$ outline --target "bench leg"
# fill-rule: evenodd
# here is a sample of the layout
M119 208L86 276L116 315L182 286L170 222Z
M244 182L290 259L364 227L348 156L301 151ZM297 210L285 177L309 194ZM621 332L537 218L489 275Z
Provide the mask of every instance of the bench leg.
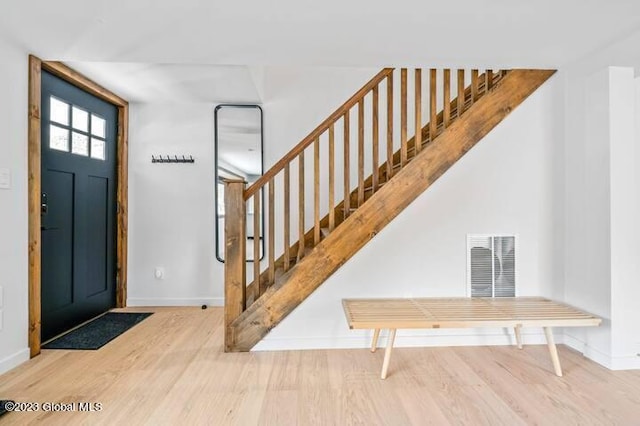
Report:
M390 329L389 334L387 340L387 345L386 347L381 376L382 379L386 379L387 375L388 368L390 360L392 348L395 340L396 329Z
M562 377L562 371L553 335L551 327L544 327L544 330L552 361L555 372L557 376Z
M372 353L376 352L377 347L378 343L379 333L380 335L380 329L375 329L374 332L372 341L371 346L371 351Z
M522 342L521 331L521 327L520 325L516 325L514 328L514 331L517 345L518 349L522 349L523 347Z

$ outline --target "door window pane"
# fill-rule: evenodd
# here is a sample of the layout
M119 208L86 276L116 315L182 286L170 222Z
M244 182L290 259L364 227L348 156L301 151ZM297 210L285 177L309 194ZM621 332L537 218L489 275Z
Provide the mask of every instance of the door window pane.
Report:
M64 125L69 125L69 104L61 101L53 97L50 97L50 120L58 123Z
M93 138L91 140L91 157L95 159L105 160L105 141L99 139Z
M106 123L105 120L95 115L92 115L91 131L92 135L102 138L105 138L105 127Z
M88 136L79 133L73 132L72 135L72 153L85 156L89 156Z
M68 130L54 125L50 125L50 129L49 146L51 149L68 152L69 150L69 132Z
M74 106L72 116L72 127L77 130L88 132L88 125L89 117L88 112L84 111Z

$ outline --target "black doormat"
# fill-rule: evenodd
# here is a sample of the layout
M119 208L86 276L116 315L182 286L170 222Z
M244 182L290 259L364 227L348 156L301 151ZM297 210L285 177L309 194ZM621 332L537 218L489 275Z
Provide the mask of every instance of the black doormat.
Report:
M103 346L128 330L152 314L153 313L116 313L110 312L70 332L59 337L44 345L43 349L89 350L96 350Z
M11 404L14 402L10 400L0 400L0 416L1 416L9 411L6 407L6 404Z

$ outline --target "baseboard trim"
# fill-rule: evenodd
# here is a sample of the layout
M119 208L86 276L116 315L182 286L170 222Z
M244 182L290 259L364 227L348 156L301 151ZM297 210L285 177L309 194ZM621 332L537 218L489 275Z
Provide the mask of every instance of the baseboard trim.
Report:
M610 370L633 370L640 369L640 356L636 355L634 356L614 357L610 355L591 347L585 342L573 336L565 334L564 340L566 345L582 353L586 357Z
M612 370L640 370L640 358L639 354L634 356L618 357L612 357Z
M224 298L220 297L217 298L205 297L199 298L129 298L127 301L127 306L133 307L170 306L199 306L203 305L212 306L224 306Z
M395 340L394 347L435 347L458 346L512 346L516 344L515 339L512 333L466 334L428 334L424 333L405 335L399 330ZM369 348L371 343L371 333L369 331L359 336L316 337L274 338L267 337L257 344L251 351L303 350L324 349L344 349ZM546 339L544 334L540 332L530 332L522 335L524 345L531 345L546 344ZM386 336L383 330L378 343L382 349L386 344ZM556 343L562 343L562 334L556 334Z
M4 374L4 373L9 371L30 359L30 353L29 348L27 348L16 352L16 353L5 358L0 361L0 374Z
M603 352L590 346L585 342L575 337L565 333L564 338L564 343L568 346L583 354L584 356L601 365L609 369L612 369L612 359L610 355Z

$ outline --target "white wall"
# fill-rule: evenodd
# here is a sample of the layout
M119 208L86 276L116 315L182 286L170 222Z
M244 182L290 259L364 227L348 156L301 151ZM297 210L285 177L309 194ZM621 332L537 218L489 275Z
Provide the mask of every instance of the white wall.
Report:
M630 233L629 237L636 242L640 241L640 222L638 219L640 216L640 78L636 77L634 81L635 91L635 109L633 119L635 125L634 146L634 154L635 188L634 192L635 206L635 233ZM635 343L635 355L638 357L640 353L640 329L635 325L640 324L640 309L638 309L638 303L640 300L640 286L636 278L628 283L632 285L626 287L627 297L623 310L627 318L623 318L625 328L629 334L627 338L629 342ZM635 253L634 257L631 261L635 268L635 277L640 276L640 264L637 259L640 259L640 244L635 244Z
M634 167L635 175L635 187L634 194L636 210L635 219L635 232L629 236L635 241L640 241L640 223L637 219L640 215L640 78L636 77L634 82L635 90L635 110L633 120L635 125L634 146L634 155L635 163ZM625 325L631 334L630 342L635 342L636 348L636 357L640 352L640 329L635 325L640 324L640 311L638 308L638 301L640 301L640 286L636 284L638 280L634 280L631 286L627 288L628 294L627 302L624 309L628 319L625 321ZM636 268L636 272L635 277L640 276L640 265L637 260L640 259L640 244L636 244L635 249L635 256L632 261Z
M130 124L129 193L129 252L128 303L132 305L222 305L224 289L224 265L215 259L214 168L213 103L170 103L154 102L132 104ZM279 159L374 75L379 70L345 68L267 67L262 74L259 92L264 94L264 165L266 170ZM193 155L197 162L192 165L156 164L150 163L151 155ZM154 279L155 267L163 267L165 272L164 280ZM247 264L250 274L252 265ZM310 165L306 171L313 172Z
M566 228L567 262L565 292L565 301L603 318L603 326L593 329L566 329L569 343L573 339L580 341L582 345L573 345L596 359L609 356L611 341L611 298L610 285L611 267L609 254L611 246L608 224L610 220L609 204L610 194L609 176L610 164L608 137L610 131L609 112L609 75L606 69L584 79L582 95L580 101L573 105L575 97L571 98L567 108L570 119L578 121L576 110L585 115L581 126L571 121L577 135L567 138L566 154L567 162L567 224Z
M295 67L266 67L264 74L264 91L263 108L265 112L265 139L264 144L265 154L265 171L305 137L375 75L380 69L364 68ZM341 129L336 126L336 138L341 137ZM355 117L352 117L352 128L356 127ZM336 149L337 158L340 152ZM351 144L355 145L354 139Z
M635 132L637 113L636 108L634 72L633 68L613 67L609 69L609 91L610 107L609 111L610 129L610 181L611 193L610 206L611 251L610 255L611 263L612 356L612 365L613 369L640 368L640 337L638 307L640 303L640 290L638 285L640 252L638 245L639 214L637 200L640 193L640 186L636 185L636 175L639 171L635 162L636 139Z
M260 350L325 347L366 347L368 332L349 331L341 307L341 298L354 297L466 296L466 234L471 233L513 233L518 235L517 274L517 290L519 295L531 295L558 298L562 296L562 263L558 259L562 252L563 202L562 146L563 124L562 104L563 88L562 79L554 77L528 99L482 141L330 278L254 348ZM504 344L511 341L503 330L437 330L439 331L399 332L398 345ZM542 342L537 330L524 336L527 342Z
M566 108L567 118L565 152L566 201L565 256L566 270L564 300L602 317L604 323L598 328L565 330L565 343L583 352L590 358L612 369L640 368L640 333L635 326L640 320L637 309L640 298L637 282L638 272L637 260L640 256L640 248L637 243L640 230L638 200L640 189L637 178L640 163L637 163L638 137L635 133L639 112L636 107L634 73L631 67L609 67L609 65L631 61L632 55L622 55L626 41L599 52L568 68L566 74Z
M132 104L130 122L129 193L129 254L128 305L223 305L223 265L215 259L214 229L213 108L212 103L150 103L152 104ZM194 164L151 164L151 155L192 155L196 160ZM164 267L165 279L159 280L154 277L155 267Z
M27 243L28 235L27 212L27 129L28 57L22 50L7 44L0 38L0 168L10 168L12 185L10 189L0 189L0 286L3 290L0 294L0 305L2 326L0 330L0 374L29 358L27 334L28 330L28 289L27 276L28 252Z

